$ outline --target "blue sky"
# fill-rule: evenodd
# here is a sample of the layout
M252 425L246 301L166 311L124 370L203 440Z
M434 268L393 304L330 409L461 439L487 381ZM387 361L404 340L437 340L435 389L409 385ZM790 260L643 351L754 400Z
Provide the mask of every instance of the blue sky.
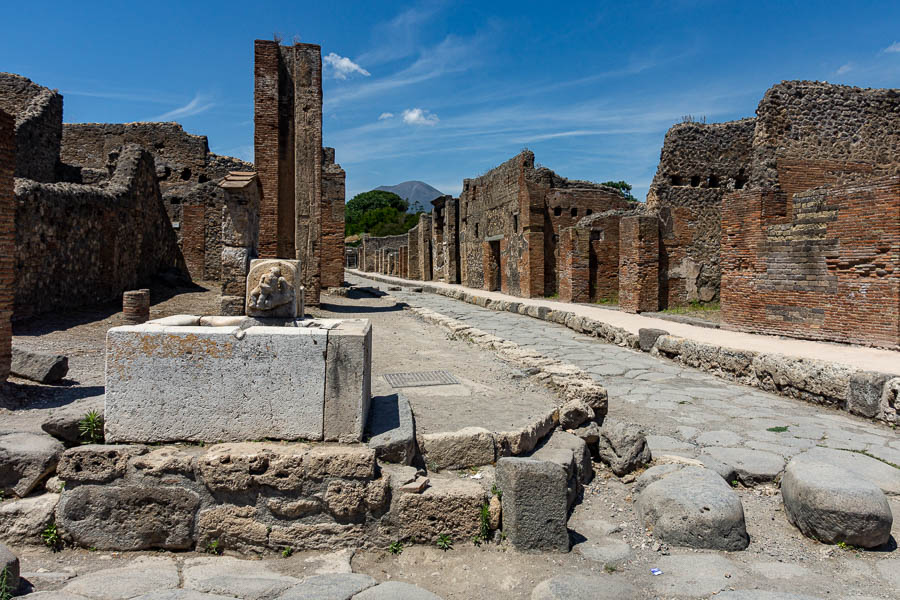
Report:
M686 114L719 122L753 115L759 99L770 85L785 79L807 79L870 87L900 87L900 2L724 2L706 1L634 2L426 1L300 2L75 2L21 1L5 7L0 32L0 70L16 72L64 93L66 122L178 121L191 133L207 135L212 151L253 160L253 39L274 36L321 44L325 65L324 139L347 172L347 195L416 178L456 196L463 178L478 175L527 147L535 152L537 161L566 177L598 181L626 179L642 199L655 171L665 130Z

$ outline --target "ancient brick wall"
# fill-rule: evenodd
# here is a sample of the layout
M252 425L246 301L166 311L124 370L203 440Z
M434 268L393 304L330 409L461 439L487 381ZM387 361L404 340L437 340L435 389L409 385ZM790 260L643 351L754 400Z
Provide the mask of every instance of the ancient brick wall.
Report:
M16 167L15 144L15 117L0 109L0 382L4 382L10 373L12 336L11 323L15 286L15 216L14 175Z
M460 283L460 252L461 244L465 242L465 237L461 229L459 200L448 195L444 195L432 201L432 274L434 279L450 283Z
M397 258L398 262L397 269L397 273L401 278L409 278L408 264L409 266L409 249L407 245L399 247Z
M419 262L420 256L418 247L420 235L419 230L421 225L418 224L407 232L407 271L409 279L422 280L422 270Z
M659 256L660 252L658 219L652 215L625 216L620 220L619 283L619 306L624 311L633 313L659 310Z
M323 202L321 216L322 243L321 256L321 288L340 287L344 281L345 181L345 172L340 166L334 163L334 148L324 148L324 163L322 181L322 196Z
M561 301L568 302L590 302L590 255L591 231L585 228L569 227L562 230L558 246L559 258L558 272L559 276L558 296Z
M789 200L783 192L753 189L733 194L727 198L723 213L723 273L722 312L725 322L736 329L806 338L858 343L895 348L900 346L900 177L885 178L811 190L795 195Z
M417 243L418 253L418 257L417 261L420 266L421 272L421 279L424 281L429 281L433 279L433 275L432 270L433 266L432 251L432 216L422 213L419 217L419 221L416 227L418 239Z
M9 73L0 73L0 109L6 112L15 119L16 157L16 165L15 176L41 182L53 182L57 180L62 125L63 99L58 92L39 85L24 77Z
M661 222L662 300L664 306L675 306L694 301L708 302L718 299L721 279L719 253L722 198L730 191L744 188L749 178L753 139L756 119L750 119L718 124L681 123L670 128L665 137L659 164L647 197L647 208L658 214Z
M854 181L859 171L877 176L900 175L900 96L895 89L867 89L809 81L785 81L770 88L759 103L753 143L753 160L750 184L755 188L776 188L790 194L824 184ZM809 168L795 169L796 161L809 162Z
M152 156L139 146L126 146L120 154L114 175L106 187L64 183L49 184L20 179L16 181L16 280L15 313L17 318L55 309L116 300L124 290L136 288L162 270L169 268L184 270L184 262L170 222L163 207Z

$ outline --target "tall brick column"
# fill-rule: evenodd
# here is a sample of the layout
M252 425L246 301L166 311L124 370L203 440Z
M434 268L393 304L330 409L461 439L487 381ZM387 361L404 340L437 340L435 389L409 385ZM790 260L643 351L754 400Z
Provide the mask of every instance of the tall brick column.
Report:
M619 231L620 243L619 268L619 304L622 311L634 313L659 310L659 223L657 217L653 216L638 215L621 218Z
M15 167L15 122L12 116L0 110L0 382L5 381L10 373L12 336L11 325L15 282L14 269L15 239L15 204L13 182Z
M559 253L558 263L559 287L558 293L560 301L569 302L590 302L590 229L571 227L561 231L558 249Z

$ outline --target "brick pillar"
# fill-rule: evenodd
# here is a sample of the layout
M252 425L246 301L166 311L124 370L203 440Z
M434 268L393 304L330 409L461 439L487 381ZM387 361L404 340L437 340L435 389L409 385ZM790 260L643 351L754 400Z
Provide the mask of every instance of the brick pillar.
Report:
M14 268L15 244L15 221L14 176L16 156L15 151L15 119L0 109L0 382L5 381L9 375L11 362L11 344L12 340L11 321L13 305L15 279Z
M407 237L407 263L406 268L409 279L418 280L422 280L421 272L421 268L419 264L419 259L418 242L419 238L417 225L408 232Z
M421 279L424 281L429 281L433 279L432 270L432 232L432 219L430 215L420 215L418 229L418 249L419 257L418 261L421 269Z
M408 246L402 246L399 248L398 259L399 262L398 267L399 276L403 278L408 278L409 273L408 269L408 265L409 255Z
M636 216L623 217L620 222L619 291L619 306L623 311L634 313L659 310L659 223L657 217L640 215Z
M206 221L204 204L197 205L183 205L182 212L181 230L182 234L182 252L191 278L195 280L204 280L204 274L206 239L205 231Z
M127 291L123 293L123 315L125 320L131 324L141 324L149 321L150 311L150 289L141 289L137 290Z
M343 284L344 264L344 223L345 201L345 172L340 166L334 163L334 149L330 148L323 149L324 167L322 177L323 208L322 213L322 225L321 284L323 288L338 287Z
M590 230L576 227L571 227L561 230L558 251L559 300L566 302L590 302Z
M254 47L255 54L254 75L254 130L255 162L261 190L260 223L259 228L259 253L261 257L273 258L278 256L279 203L281 170L279 155L285 142L281 133L289 134L292 129L286 122L284 128L280 128L279 110L280 84L280 53L279 44L274 41L256 40Z

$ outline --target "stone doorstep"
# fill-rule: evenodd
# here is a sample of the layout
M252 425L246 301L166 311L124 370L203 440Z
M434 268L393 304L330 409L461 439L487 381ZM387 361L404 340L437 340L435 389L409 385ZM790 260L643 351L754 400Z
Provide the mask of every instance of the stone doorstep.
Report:
M882 373L856 370L841 364L771 353L764 354L698 342L670 335L656 335L656 330L647 330L643 347L638 336L619 328L587 318L572 318L572 314L565 311L553 311L544 307L528 306L522 303L489 300L461 290L424 285L420 286L424 292L445 296L494 310L502 310L564 325L578 332L597 337L609 343L649 352L655 356L671 359L728 380L738 380L742 383L763 389L770 393L808 401L804 385L809 378L795 378L790 386L765 385L766 377L758 374L751 376L735 371L735 366L742 362L740 356L760 357L768 362L783 365L778 371L780 376L787 377L798 368L815 364L819 365L819 378L823 372L848 372L850 381L845 383L843 375L825 385L839 390L836 394L824 398L835 403L842 409L861 416L889 422L898 422L899 416L887 410L886 404L893 386L898 386L900 377ZM706 348L703 361L683 356L678 347L692 345ZM395 280L372 273L349 269L350 272L360 277L395 284ZM657 338L651 346L647 343L651 337Z

